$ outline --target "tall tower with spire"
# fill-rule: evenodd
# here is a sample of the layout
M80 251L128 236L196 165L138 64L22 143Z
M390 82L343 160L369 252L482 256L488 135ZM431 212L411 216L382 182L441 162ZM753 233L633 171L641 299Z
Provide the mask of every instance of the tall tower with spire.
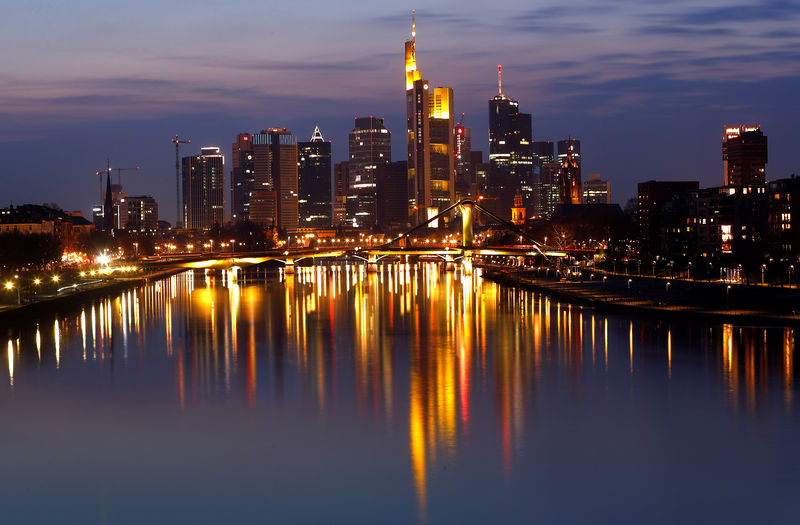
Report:
M299 227L327 228L331 226L333 208L332 187L331 140L326 142L319 128L316 125L309 142L298 142L299 210Z
M437 87L431 92L428 81L422 78L416 62L416 36L415 13L413 10L411 38L405 44L406 101L407 111L407 154L409 214L412 223L422 222L436 215L455 200L455 150L454 127L454 104L453 89L444 87Z
M522 196L524 208L533 208L534 198L534 183L533 179L534 163L531 114L519 112L519 102L510 98L503 92L502 81L502 65L498 65L498 93L489 102L489 155L490 163L489 186L491 193L487 205L503 217L509 217L511 209L514 205L514 197L518 194Z

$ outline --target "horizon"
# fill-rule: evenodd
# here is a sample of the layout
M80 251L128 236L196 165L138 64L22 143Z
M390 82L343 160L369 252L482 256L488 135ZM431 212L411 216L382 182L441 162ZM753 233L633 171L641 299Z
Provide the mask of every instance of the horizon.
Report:
M95 172L105 166L142 166L140 173L123 173L123 189L130 194L152 194L159 203L160 219L174 218L174 147L169 140L177 133L193 142L181 148L181 157L198 153L202 146L219 146L226 158L226 218L230 207L230 147L237 133L282 126L304 141L318 124L326 140L332 140L333 162L346 160L347 137L355 117L371 115L384 118L393 138L393 160L405 160L403 44L410 36L412 3L407 5L309 2L307 8L248 6L248 17L233 17L245 3L232 1L221 13L212 2L163 6L150 1L115 6L92 0L60 7L41 3L9 6L2 33L20 52L5 56L0 92L0 151L6 160L0 176L7 204L55 202L65 210L82 210L87 218L100 193ZM759 6L713 1L697 3L680 0L658 7L644 1L617 0L601 7L586 1L572 1L557 7L513 1L493 2L489 15L483 3L442 1L417 11L417 58L422 75L434 85L454 88L456 115L466 112L466 126L472 128L473 148L488 156L487 105L497 88L496 65L503 64L503 90L520 104L520 111L533 114L533 139L556 141L571 137L581 140L583 174L598 173L612 184L612 201L622 204L635 194L636 183L648 180L699 180L702 187L723 185L722 134L725 125L758 124L770 141L767 181L788 177L798 170L791 154L800 134L789 117L800 108L795 93L800 84L800 7L790 2L770 0Z

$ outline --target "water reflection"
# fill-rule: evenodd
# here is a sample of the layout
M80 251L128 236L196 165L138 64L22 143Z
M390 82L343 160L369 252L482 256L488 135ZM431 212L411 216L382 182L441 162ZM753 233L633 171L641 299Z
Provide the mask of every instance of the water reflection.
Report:
M18 387L38 370L26 355L37 355L36 363L61 369L80 361L109 373L151 359L172 372L174 404L181 409L207 400L233 399L254 410L261 403L281 406L289 399L309 403L322 415L343 406L355 408L359 418L390 428L397 427L407 436L409 477L421 520L428 514L431 483L440 468L463 460L459 453L478 425L494 427L496 453L507 480L511 479L516 458L524 452L526 428L533 428L538 388L543 382L562 381L579 397L587 378L623 376L633 381L638 375L659 373L667 381L676 381L705 354L705 366L721 379L721 393L732 410L753 414L778 391L787 411L794 399L794 330L662 323L610 317L533 293L500 287L475 275L443 271L439 264L382 264L378 273L368 273L363 265L336 265L298 268L296 275L264 271L189 271L87 306L75 314L54 318L51 330L34 329L10 336L7 342L8 387Z

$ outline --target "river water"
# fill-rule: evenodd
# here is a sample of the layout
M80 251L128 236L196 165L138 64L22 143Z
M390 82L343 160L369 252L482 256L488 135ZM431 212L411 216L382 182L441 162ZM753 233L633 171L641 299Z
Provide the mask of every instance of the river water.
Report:
M194 270L0 334L7 371L0 389L0 518L1 523L797 523L800 518L800 410L794 330L629 318L594 311L422 263L382 265L378 274L368 274L362 265L298 268L297 275L252 270L234 282L227 274Z

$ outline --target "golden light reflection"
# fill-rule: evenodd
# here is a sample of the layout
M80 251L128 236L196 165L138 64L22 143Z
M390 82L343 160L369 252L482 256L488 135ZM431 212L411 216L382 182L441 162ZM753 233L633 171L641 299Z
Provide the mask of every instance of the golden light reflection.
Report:
M13 389L14 383L14 349L13 342L9 338L7 346L8 347L7 351L7 355L9 376L10 385Z
M61 358L60 353L60 329L58 320L56 319L54 322L54 338L55 352L56 364L57 368L60 367L60 362Z
M789 328L785 328L783 332L783 366L784 394L785 402L787 409L791 407L793 396L793 377L794 361L793 357L794 343L794 331Z

